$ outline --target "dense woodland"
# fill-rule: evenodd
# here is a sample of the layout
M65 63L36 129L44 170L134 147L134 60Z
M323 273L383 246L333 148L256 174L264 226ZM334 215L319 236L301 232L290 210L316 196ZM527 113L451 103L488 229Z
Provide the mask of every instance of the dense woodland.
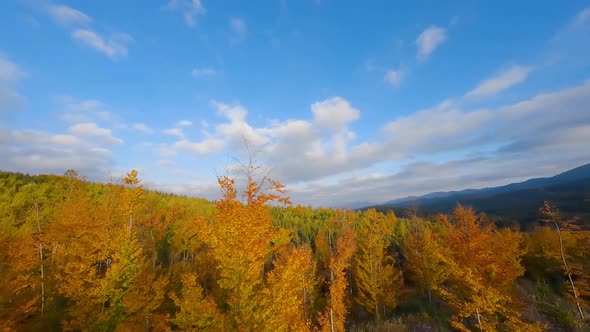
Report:
M551 202L539 207L543 217L538 226L524 232L515 227L502 228L467 207L457 206L452 213L425 219L409 216L402 218L372 210L353 211L291 206L284 186L271 180L249 176L242 186L226 176L218 179L223 198L216 202L144 190L136 172L132 171L118 184L100 184L87 182L73 170L62 176L0 173L0 323L5 331L317 331L504 331L587 330L590 298L590 234L567 222Z

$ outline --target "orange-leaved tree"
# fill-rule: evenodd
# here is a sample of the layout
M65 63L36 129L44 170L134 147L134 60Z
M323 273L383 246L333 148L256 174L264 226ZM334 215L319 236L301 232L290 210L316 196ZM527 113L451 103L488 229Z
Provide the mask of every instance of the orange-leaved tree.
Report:
M247 178L247 186L242 196L243 202L238 199L238 193L235 187L235 180L225 176L217 178L224 197L216 203L217 210L211 222L202 221L202 231L198 234L204 243L210 248L210 252L216 261L219 274L218 284L225 292L224 302L229 308L227 314L233 328L243 330L261 329L264 325L264 309L261 304L262 291L264 287L265 264L275 255L285 249L290 240L289 231L273 226L270 212L266 204L272 201L289 205L290 201L282 184L266 177L258 182L249 171Z
M470 331L470 320L475 320L474 326L482 331L504 329L523 331L532 331L540 329L539 325L530 324L521 320L519 316L520 311L515 300L512 295L512 283L525 272L519 261L524 252L522 246L523 238L522 234L510 230L496 231L492 224L484 224L474 213L472 209L458 205L452 214L450 222L446 222L446 233L445 240L450 252L448 256L439 256L448 271L447 279L436 289L455 311L451 323L454 328L463 331Z

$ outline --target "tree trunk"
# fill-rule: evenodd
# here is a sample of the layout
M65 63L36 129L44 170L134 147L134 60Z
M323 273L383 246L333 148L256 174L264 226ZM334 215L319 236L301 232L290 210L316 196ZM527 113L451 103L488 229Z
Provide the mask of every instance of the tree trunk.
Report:
M303 292L303 304L304 316L304 320L307 320L307 293L306 288L304 285Z
M129 237L131 237L131 233L133 222L133 204L131 204L130 211L129 227L128 232Z
M333 314L333 311L331 307L330 310L330 324L331 332L334 332Z
M45 300L44 273L43 254L43 247L41 229L39 211L39 204L35 199L34 203L36 214L36 218L38 234L38 239L40 266L41 289L41 316L44 312Z
M482 326L480 314L478 308L476 308L476 312L479 329L481 331L483 331L483 327Z
M578 297L576 289L572 278L571 271L568 264L567 263L564 251L563 242L559 225L556 222L555 225L558 235L560 246L560 252L563 263L570 283L575 300L578 311L582 321L585 319L583 311L581 308Z

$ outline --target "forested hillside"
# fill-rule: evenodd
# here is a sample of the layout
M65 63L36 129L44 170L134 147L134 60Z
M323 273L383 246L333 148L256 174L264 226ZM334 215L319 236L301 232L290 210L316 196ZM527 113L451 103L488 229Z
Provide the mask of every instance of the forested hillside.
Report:
M501 228L474 210L458 205L451 213L430 218L400 218L374 210L356 211L291 206L286 189L278 182L249 176L244 187L227 177L218 178L222 199L216 202L149 191L143 187L136 171L132 171L118 184L89 183L73 170L62 176L0 173L0 322L5 331L397 331L504 331L587 330L590 298L590 234L571 225L551 203L539 206L544 225L522 232L517 228Z
M521 182L498 187L447 192L438 192L416 197L408 197L395 200L373 207L385 213L389 211L401 212L405 215L433 216L437 213L449 213L459 204L467 205L487 214L497 223L505 226L517 224L525 228L533 228L541 217L538 210L545 200L549 200L559 207L564 217L574 219L579 226L590 229L590 164L587 164L549 178L536 178Z

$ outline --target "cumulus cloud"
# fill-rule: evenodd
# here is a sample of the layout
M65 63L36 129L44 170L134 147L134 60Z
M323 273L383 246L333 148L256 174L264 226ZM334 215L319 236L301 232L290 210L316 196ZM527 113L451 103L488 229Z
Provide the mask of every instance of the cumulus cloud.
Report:
M27 130L16 130L0 127L0 169L11 171L31 173L45 173L62 174L69 169L75 169L94 179L105 180L105 176L113 165L114 161L109 150L104 148L102 142L71 134L53 134L41 131Z
M590 134L590 80L578 85L540 94L516 103L485 109L462 109L461 104L448 99L429 109L399 117L387 123L371 139L358 142L350 126L360 118L360 111L344 98L336 97L311 104L311 120L295 119L272 121L266 126L253 126L248 121L248 111L241 104L210 103L225 121L217 124L204 140L195 142L184 139L164 148L165 153L187 152L201 156L229 149L240 152L245 140L261 151L257 156L263 164L272 166L272 174L289 185L296 202L322 204L354 202L359 197L376 203L406 195L421 194L431 191L502 184L509 180L520 180L526 177L557 173L556 167L544 169L538 164L528 172L529 163L549 162L544 165L566 165L573 167L590 159L590 152L585 144ZM401 172L385 175L370 171L376 166L386 164L394 168L406 165ZM449 154L455 156L455 161L415 163L414 159L448 158ZM504 173L517 168L523 173L512 171L509 176ZM480 166L482 171L469 171ZM370 176L357 176L361 174L374 173ZM437 168L443 169L448 173L440 173Z
M53 20L61 24L87 24L92 22L92 20L89 16L82 12L78 10L68 6L60 4L49 3L46 8L47 12Z
M526 66L514 66L512 67L500 72L497 75L482 82L472 90L465 94L465 98L480 98L492 96L515 85L519 84L525 81L533 69L532 67Z
M312 104L311 109L314 116L314 122L322 127L337 131L344 129L350 122L355 121L360 117L360 111L352 107L348 101L340 97L335 97L330 99Z
M194 27L196 24L196 19L198 16L202 16L206 14L206 9L202 4L201 0L169 0L164 8L164 9L173 11L177 11L181 12L185 23L189 27Z
M417 38L416 41L418 48L417 58L420 60L424 60L439 46L446 41L447 37L446 33L446 29L435 26L430 26L422 32L420 34Z
M177 123L178 127L179 126L185 127L190 126L193 124L191 121L187 120L182 120Z
M317 180L293 186L291 192L295 200L307 203L330 205L336 203L343 205L360 201L357 197L363 197L363 201L378 203L391 199L412 195L420 195L435 191L464 189L468 187L477 188L500 185L538 176L550 176L588 162L590 155L586 142L590 139L590 80L579 85L537 95L517 103L486 110L462 110L451 106L434 108L394 120L385 126L383 141L375 147L380 152L371 156L381 156L383 152L394 150L431 159L432 154L450 152L463 156L450 161L434 163L429 161L417 163L409 162L409 158L374 158L371 164L388 161L396 165L404 165L401 171L393 174L372 176L348 176L334 183ZM471 153L481 157L469 157L465 149Z
M94 31L87 29L77 29L70 34L74 40L86 46L90 47L114 60L126 57L128 53L128 46L134 39L129 35L124 33L116 33L109 36L105 37Z
M75 124L69 127L69 130L71 134L81 137L91 137L99 139L103 144L110 145L115 145L122 144L123 140L120 139L113 136L111 129L104 128L100 127L95 123L91 122L81 123Z

